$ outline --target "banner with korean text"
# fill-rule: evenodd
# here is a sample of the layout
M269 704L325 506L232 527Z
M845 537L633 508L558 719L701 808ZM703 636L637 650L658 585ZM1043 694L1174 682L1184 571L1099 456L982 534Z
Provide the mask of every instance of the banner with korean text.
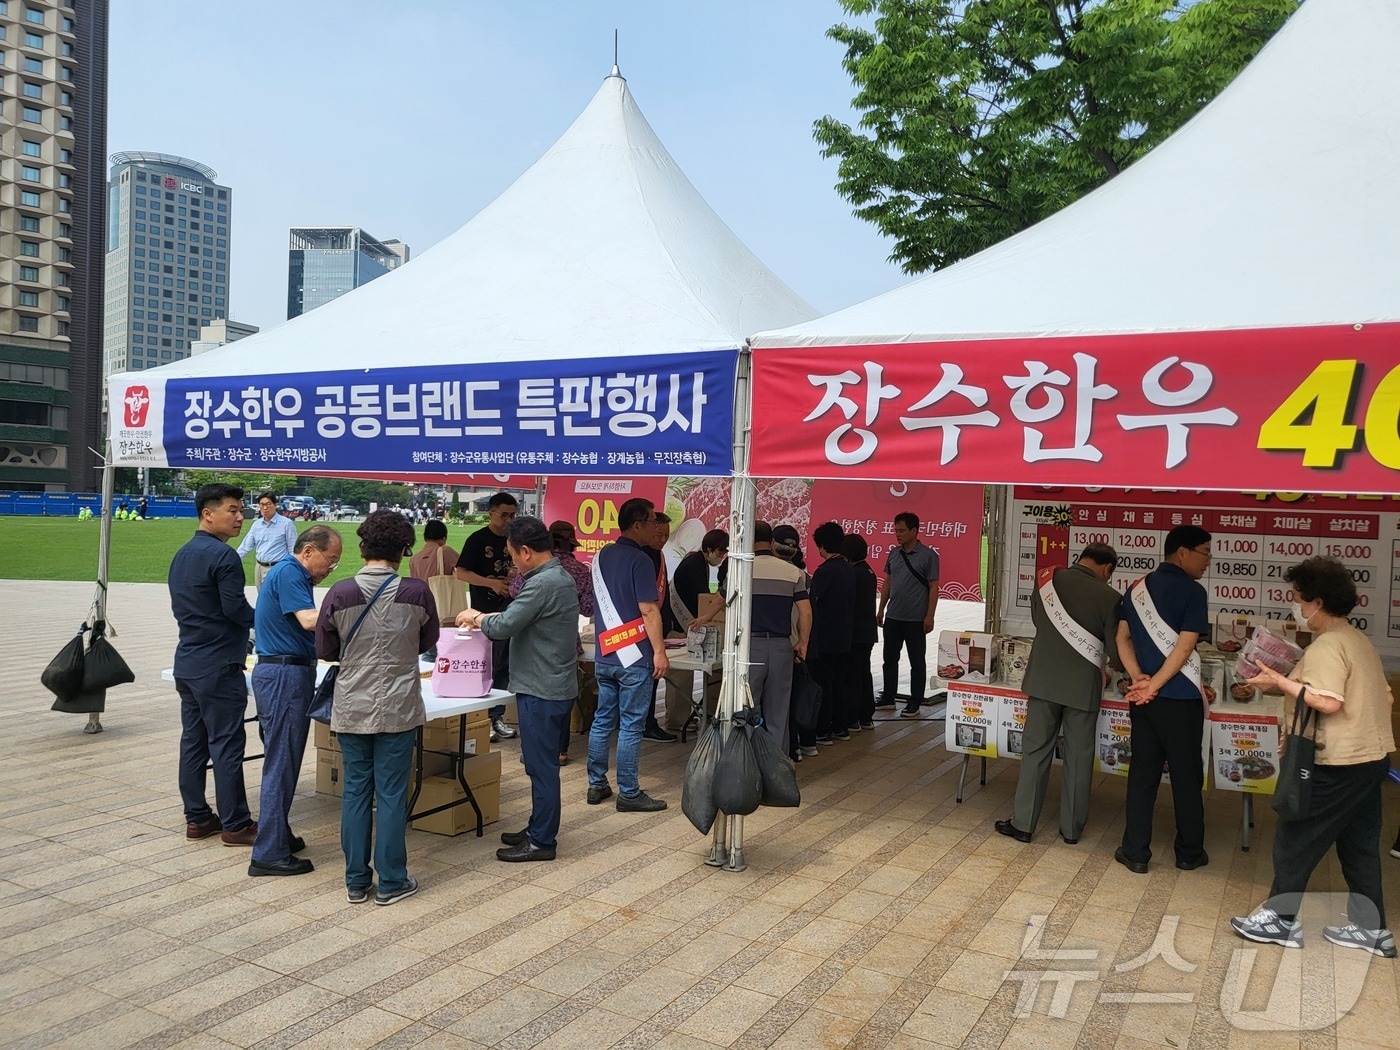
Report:
M1367 325L803 348L766 348L754 352L752 473L760 475L1218 489L1249 487L1270 490L1388 493L1400 490L1400 323Z
M601 475L727 475L731 472L733 404L737 350L636 357L610 362L551 361L294 373L263 376L162 377L159 370L118 375L109 380L111 447L116 465L225 467L241 471L259 469L412 473L499 472L534 474L561 472Z

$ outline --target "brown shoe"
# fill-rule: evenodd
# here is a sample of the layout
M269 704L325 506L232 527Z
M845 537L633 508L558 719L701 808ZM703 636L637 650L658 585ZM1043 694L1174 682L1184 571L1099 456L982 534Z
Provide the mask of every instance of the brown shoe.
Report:
M256 820L245 827L236 831L222 831L221 840L225 846L253 846L257 836L258 826Z
M209 820L203 823L193 822L187 822L186 833L187 839L196 840L210 836L222 830L222 824L217 816L212 816Z

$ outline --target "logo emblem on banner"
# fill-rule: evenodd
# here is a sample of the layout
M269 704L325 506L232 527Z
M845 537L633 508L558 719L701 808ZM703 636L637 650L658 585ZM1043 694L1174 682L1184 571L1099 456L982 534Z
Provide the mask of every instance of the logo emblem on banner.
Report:
M128 386L123 398L124 412L124 425L128 428L145 428L148 411L151 401L149 388L143 385Z

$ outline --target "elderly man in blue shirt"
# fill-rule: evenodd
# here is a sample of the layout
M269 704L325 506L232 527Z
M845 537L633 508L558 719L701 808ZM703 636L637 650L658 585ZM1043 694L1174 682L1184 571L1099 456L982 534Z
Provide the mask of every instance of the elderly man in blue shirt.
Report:
M266 575L274 566L292 553L297 537L296 527L292 520L278 513L276 494L269 491L261 494L258 499L259 518L254 523L236 551L240 560L251 551L255 552L254 584L260 590Z
M561 812L559 758L567 743L570 716L577 697L577 670L579 601L578 588L553 553L553 536L541 520L532 516L512 519L504 541L513 565L522 573L523 587L503 611L490 613L469 609L457 615L457 625L479 628L490 640L509 640L509 687L516 695L521 728L522 756L532 789L532 810L529 823L523 831L502 833L498 859L509 862L554 860Z
M259 823L248 874L252 876L290 876L313 872L313 862L294 856L306 846L289 828L289 814L304 755L309 726L308 712L314 691L316 658L314 627L319 616L312 588L332 573L339 563L343 546L339 534L327 526L314 525L298 538L291 553L268 572L254 612L258 659L251 676L264 747Z

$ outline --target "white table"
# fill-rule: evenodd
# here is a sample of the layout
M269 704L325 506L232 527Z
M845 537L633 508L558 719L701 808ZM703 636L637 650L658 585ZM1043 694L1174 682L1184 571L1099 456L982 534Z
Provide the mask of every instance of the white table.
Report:
M415 744L417 755L412 793L408 801L409 821L435 814L463 804L470 804L477 817L476 836L482 837L484 830L483 814L465 777L465 754L466 715L509 703L515 699L515 694L506 690L492 689L486 696L471 698L441 698L432 690L430 678L422 678L420 688L427 719L454 717L458 718L459 742L454 751L433 751L452 760L452 770L466 797L422 812L414 812L413 807L421 793L424 748L422 726L417 729ZM321 682L330 665L323 662L316 665L316 682ZM162 670L162 680L173 683L175 679L173 668ZM244 762L261 759L264 755L245 756ZM251 669L244 673L251 691ZM258 721L255 714L244 722Z

